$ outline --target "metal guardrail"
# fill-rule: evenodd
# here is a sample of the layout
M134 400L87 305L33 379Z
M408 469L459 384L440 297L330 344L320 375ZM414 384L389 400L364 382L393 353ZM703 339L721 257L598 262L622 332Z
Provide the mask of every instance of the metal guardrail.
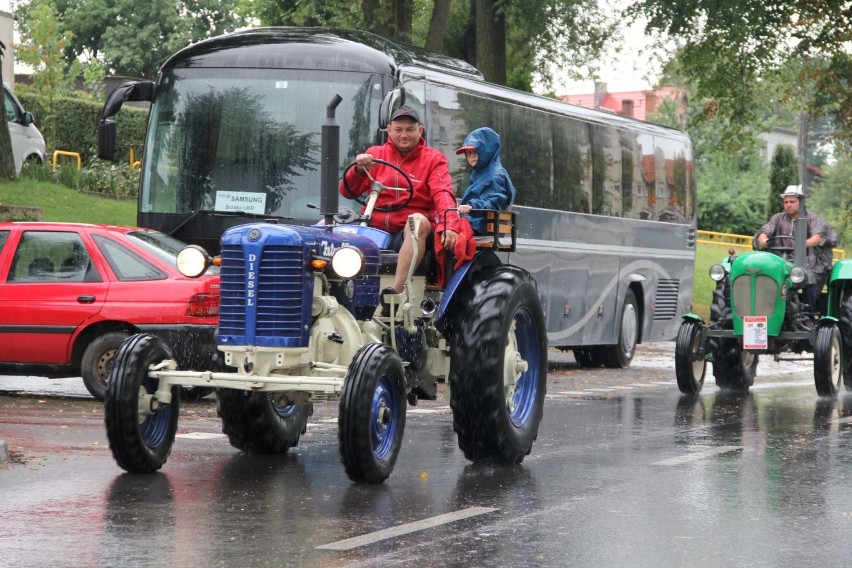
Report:
M82 164L81 154L76 152L64 151L60 150L56 150L53 154L52 161L52 168L54 171L56 170L59 156L66 156L76 158L77 167L78 171L81 170Z
M697 243L704 245L718 246L722 246L730 248L752 250L752 243L753 237L748 235L743 235L697 230ZM833 253L834 260L845 259L846 255L845 249L834 248Z

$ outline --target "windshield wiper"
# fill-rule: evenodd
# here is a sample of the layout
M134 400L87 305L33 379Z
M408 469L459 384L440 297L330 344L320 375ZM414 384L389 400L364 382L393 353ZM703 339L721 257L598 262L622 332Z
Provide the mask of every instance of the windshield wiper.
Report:
M218 216L245 217L251 219L262 219L271 223L276 223L280 220L292 220L292 217L279 216L275 215L260 214L244 211L221 211L209 209L200 209L195 211L175 228L168 232L169 236L174 236L185 226L194 219L201 216Z

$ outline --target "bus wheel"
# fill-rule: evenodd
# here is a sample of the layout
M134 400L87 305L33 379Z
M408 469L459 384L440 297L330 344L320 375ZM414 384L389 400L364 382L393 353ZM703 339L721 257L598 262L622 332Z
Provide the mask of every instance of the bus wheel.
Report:
M293 405L281 405L274 401L271 394L259 392L255 393L236 389L220 388L215 390L217 395L217 413L222 421L222 431L227 435L232 446L243 451L264 454L282 454L288 452L289 448L297 445L301 434L305 432L307 422L313 411L313 404Z
M706 361L701 343L701 324L694 321L685 321L680 328L676 339L675 354L675 365L676 377L679 390L685 394L698 394L703 386L706 370Z
M400 358L390 347L379 343L372 343L361 348L350 364L344 383L339 407L338 426L339 450L346 472L352 481L373 484L380 483L387 479L392 471L402 442L406 416L406 384L403 366Z
M622 315L620 322L617 344L603 347L603 358L605 366L611 368L628 368L634 356L639 335L639 314L637 302L633 291L628 288L624 301Z
M544 318L537 290L529 273L512 266L500 265L485 269L456 305L460 308L453 318L450 373L449 377L454 428L457 434L459 446L468 459L475 462L489 460L502 464L518 464L530 453L543 414L547 369L545 329Z
M114 458L120 467L131 473L149 473L159 470L168 459L175 437L179 414L179 387L173 387L171 403L152 408L154 401L151 397L159 385L159 381L148 376L149 366L173 357L166 346L158 337L147 334L137 334L123 343L116 354L106 392L105 403L105 422L108 441Z
M839 329L834 324L820 325L817 331L814 347L814 375L815 385L818 395L822 397L836 397L841 380L841 335Z

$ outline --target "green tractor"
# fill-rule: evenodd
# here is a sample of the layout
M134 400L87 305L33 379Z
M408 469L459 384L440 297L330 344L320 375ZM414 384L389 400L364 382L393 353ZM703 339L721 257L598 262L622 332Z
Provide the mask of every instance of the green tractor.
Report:
M678 387L683 394L698 394L703 387L707 361L711 361L717 385L724 390L747 391L754 382L759 355L771 355L779 361L785 353L813 353L814 379L818 396L835 397L842 380L848 389L852 389L852 374L843 347L852 348L852 260L842 260L835 263L828 282L828 292L822 291L818 302L820 315L810 313L802 294L807 278L804 262L805 254L806 220L801 218L795 221L795 247L784 246L791 237L771 237L763 251L752 251L737 255L731 250L721 263L710 267L710 277L716 281L709 323L694 313L686 313L676 339L675 368Z

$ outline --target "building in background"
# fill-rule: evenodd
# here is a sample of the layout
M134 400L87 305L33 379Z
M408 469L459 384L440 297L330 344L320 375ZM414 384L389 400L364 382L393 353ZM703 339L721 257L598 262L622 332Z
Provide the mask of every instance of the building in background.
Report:
M13 35L15 16L11 13L4 11L0 11L0 40L5 46L2 59L2 74L3 80L14 89L14 62Z
M648 116L657 111L664 100L671 99L676 102L679 120L685 128L687 96L684 90L676 87L664 87L659 89L618 92L608 92L606 83L598 82L595 86L595 92L591 94L584 94L566 95L559 97L563 101L587 108L609 110L614 113L644 121L648 121Z

